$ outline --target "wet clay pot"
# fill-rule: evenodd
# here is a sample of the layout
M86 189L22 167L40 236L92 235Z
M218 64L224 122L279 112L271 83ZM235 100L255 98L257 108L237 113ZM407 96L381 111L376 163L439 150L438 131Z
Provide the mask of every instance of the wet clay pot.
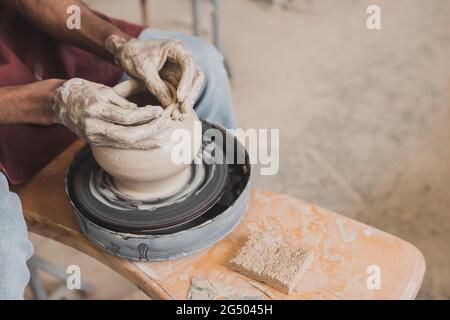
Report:
M134 199L147 200L154 200L171 196L181 189L188 181L190 177L191 163L201 146L201 133L194 132L199 125L199 120L194 109L183 115L183 120L174 120L170 119L167 127L156 134L153 138L160 144L159 148L148 150L120 149L116 148L92 146L93 155L99 165L113 177L117 190L125 195ZM160 105L144 86L134 80L129 80L119 84L114 88L117 93L140 106L149 105ZM192 150L189 154L191 161L184 161L180 163L173 161L171 155L175 147L179 151L180 143L184 143L183 150ZM189 132L189 139L175 140L171 136L176 129L184 129L186 133Z

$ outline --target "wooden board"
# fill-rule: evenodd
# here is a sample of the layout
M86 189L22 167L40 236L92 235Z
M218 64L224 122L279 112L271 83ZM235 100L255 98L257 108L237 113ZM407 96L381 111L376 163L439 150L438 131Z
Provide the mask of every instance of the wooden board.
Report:
M420 287L425 270L425 261L419 250L412 245L403 240L310 203L281 194L256 190L252 190L249 208L242 222L230 235L209 249L196 255L172 261L162 262L134 262L115 257L92 245L81 232L77 224L71 207L65 195L64 182L65 173L74 155L83 145L82 141L77 141L29 182L13 188L20 196L26 221L31 231L73 247L93 257L121 274L135 284L153 299L186 299L193 277L207 278L229 290L233 288L244 289L266 298L287 299L414 299ZM266 231L270 236L281 237L288 243L309 248L314 251L314 262L301 281L292 295L288 296L276 290L255 282L228 269L227 262L243 244L252 230ZM379 274L380 288L371 288L366 284L375 276Z

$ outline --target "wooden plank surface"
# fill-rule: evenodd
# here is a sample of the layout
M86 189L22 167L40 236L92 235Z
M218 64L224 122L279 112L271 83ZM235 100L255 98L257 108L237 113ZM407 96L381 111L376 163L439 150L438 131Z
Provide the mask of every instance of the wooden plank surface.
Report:
M80 231L64 190L64 179L65 173L74 155L83 146L82 142L78 141L63 153L29 182L13 188L20 196L26 221L31 231L73 247L93 257L127 278L153 299L186 299L193 277L211 282L225 296L231 292L238 294L258 295L267 299L411 299L416 296L421 284L425 270L425 261L419 250L405 241L381 231L301 200L280 194L253 189L249 208L242 222L230 235L209 249L193 256L166 262L134 262L115 257L92 245ZM309 248L314 252L314 262L290 297L227 269L227 262L243 244L252 230L260 230L275 238L281 238L288 243ZM381 288L369 289L367 283L374 267L379 272Z

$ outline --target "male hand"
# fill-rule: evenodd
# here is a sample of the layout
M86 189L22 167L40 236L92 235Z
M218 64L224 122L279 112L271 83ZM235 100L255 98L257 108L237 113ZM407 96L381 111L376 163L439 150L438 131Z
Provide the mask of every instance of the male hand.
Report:
M163 123L156 120L163 115L163 109L158 106L151 106L139 107L120 96L110 87L78 78L74 78L63 83L56 91L54 108L56 115L56 121L68 127L79 136L94 145L121 148L150 149L158 146L152 137Z
M181 41L177 40L156 40L144 41L136 39L125 39L119 36L113 35L106 40L107 50L114 55L116 63L120 65L129 75L144 82L149 90L161 103L165 107L169 106L173 102L173 98L176 98L182 112L187 112L192 108L200 93L204 79L204 76L197 65L191 52L187 49ZM165 80L172 84L176 89L176 97L172 97L169 89L163 80Z

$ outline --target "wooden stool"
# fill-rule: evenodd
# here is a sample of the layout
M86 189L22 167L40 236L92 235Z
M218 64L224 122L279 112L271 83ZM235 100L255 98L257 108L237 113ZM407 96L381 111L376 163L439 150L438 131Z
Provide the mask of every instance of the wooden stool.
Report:
M186 299L189 288L193 277L205 277L227 285L252 288L261 294L264 298L287 299L411 299L415 298L420 288L425 270L425 261L419 250L403 240L310 203L284 195L253 189L249 208L243 220L233 232L214 246L198 254L173 261L157 262L141 262L129 261L109 254L93 245L80 231L65 193L64 184L65 173L74 155L83 145L82 141L77 141L30 181L13 189L21 198L25 218L30 231L55 240L75 248L93 257L111 268L128 279L153 299ZM276 290L251 280L227 268L227 263L245 241L252 230L261 230L280 235L289 243L311 248L314 252L314 261L311 268L307 271L292 295L288 296ZM376 276L380 276L380 288L374 288L371 281Z

